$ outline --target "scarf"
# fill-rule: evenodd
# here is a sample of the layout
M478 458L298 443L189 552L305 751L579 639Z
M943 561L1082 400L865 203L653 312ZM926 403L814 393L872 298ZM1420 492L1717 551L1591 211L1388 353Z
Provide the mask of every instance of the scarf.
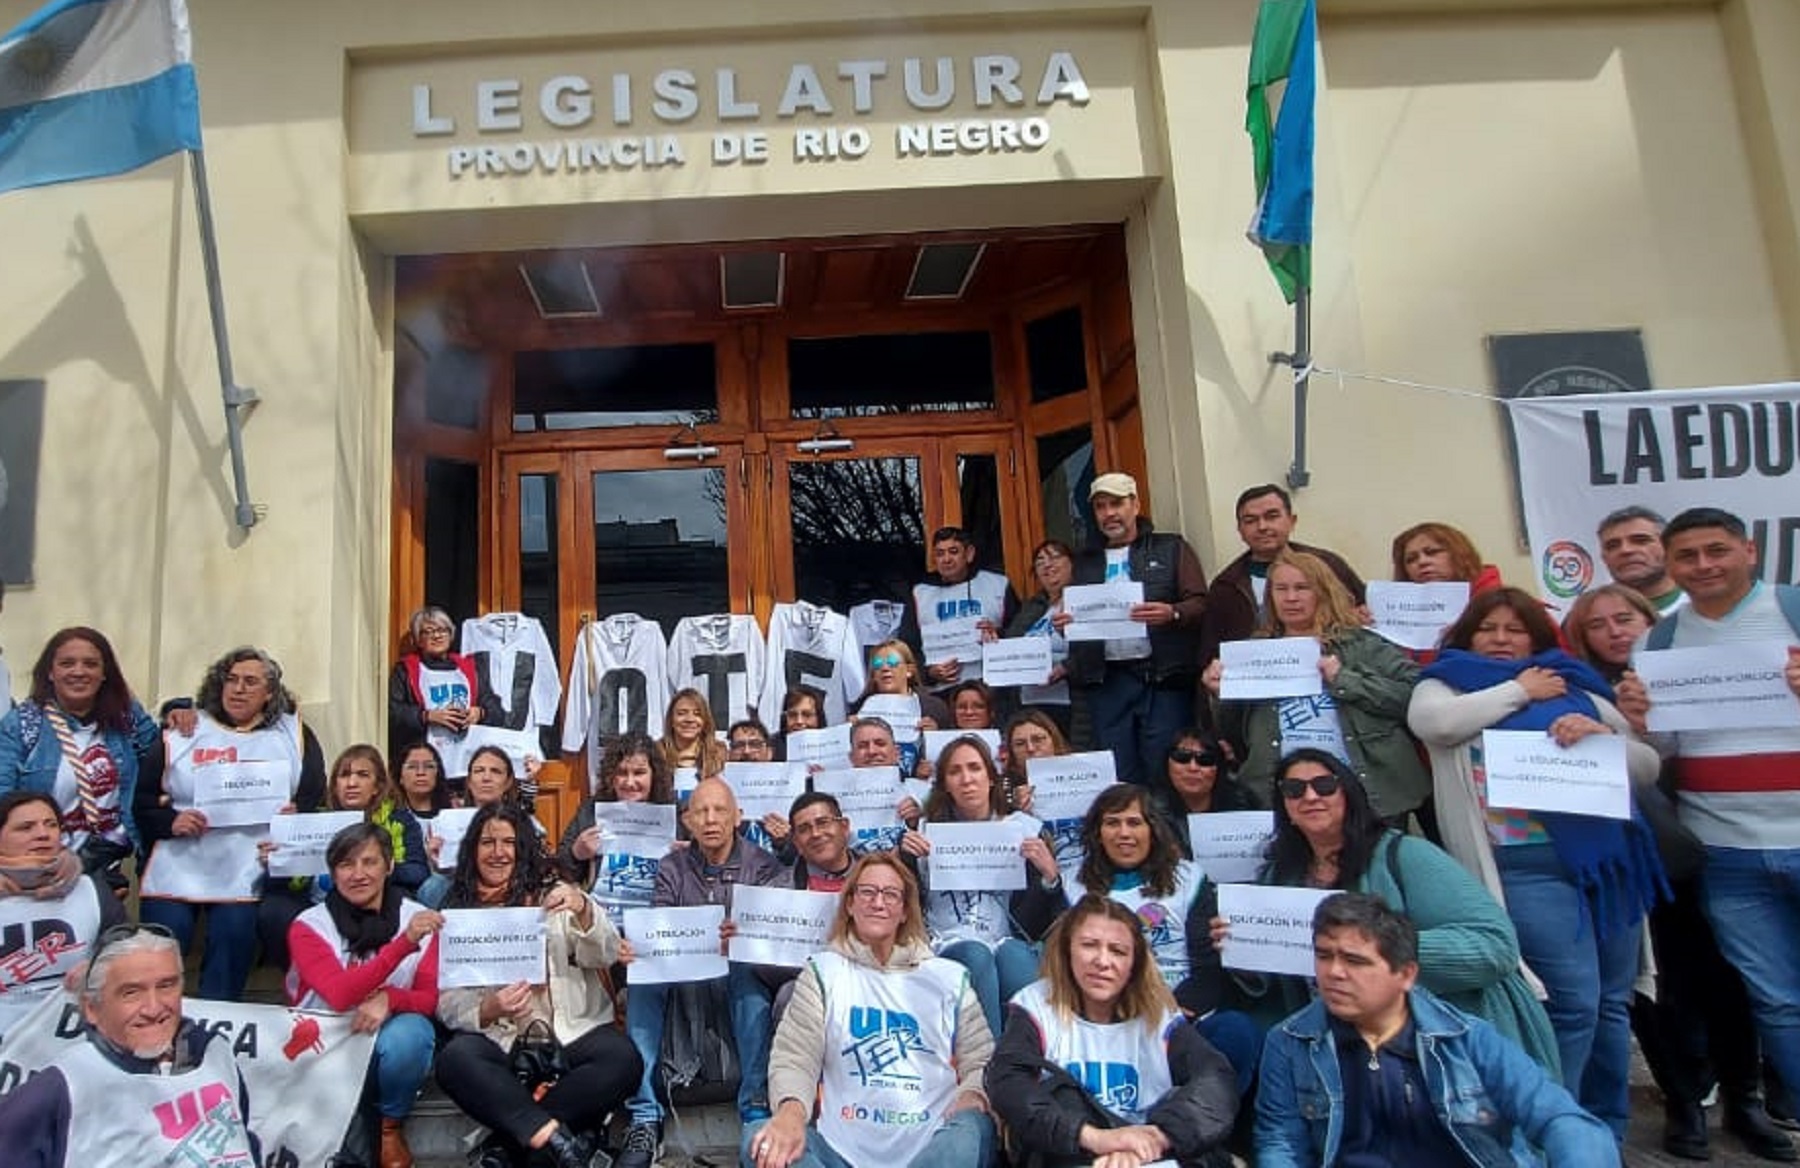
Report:
M1634 800L1630 820L1536 811L1531 814L1545 827L1561 865L1582 895L1583 910L1590 915L1601 939L1635 926L1658 901L1672 897L1652 835ZM1555 648L1521 660L1492 659L1466 650L1447 649L1420 673L1422 678L1434 678L1466 694L1514 680L1527 668L1544 668L1562 677L1569 686L1565 695L1533 702L1493 724L1495 729L1545 731L1559 718L1570 713L1600 718L1594 695L1611 701L1613 689L1594 668Z
M398 935L402 896L392 886L384 887L381 905L375 909L364 909L351 904L335 886L327 894L324 902L331 918L352 957L366 960Z

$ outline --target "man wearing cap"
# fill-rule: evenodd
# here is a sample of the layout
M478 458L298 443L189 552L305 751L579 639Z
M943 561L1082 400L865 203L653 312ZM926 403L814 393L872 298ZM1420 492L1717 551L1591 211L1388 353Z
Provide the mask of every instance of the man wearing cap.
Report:
M1181 535L1155 531L1148 517L1142 515L1137 485L1131 475L1114 471L1095 478L1089 493L1099 538L1077 558L1073 580L1080 585L1132 580L1142 585L1143 601L1132 608L1129 617L1143 626L1143 636L1104 641L1071 642L1067 668L1072 682L1085 688L1097 747L1113 751L1119 781L1145 784L1164 781L1161 761L1178 732L1193 720L1198 669L1198 639L1206 604L1207 582L1198 557ZM1053 618L1059 629L1068 627L1066 611Z

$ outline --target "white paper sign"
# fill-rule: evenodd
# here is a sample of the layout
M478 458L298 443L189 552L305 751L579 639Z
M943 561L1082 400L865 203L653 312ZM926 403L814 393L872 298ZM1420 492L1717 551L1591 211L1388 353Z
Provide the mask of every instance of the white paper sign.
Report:
M1243 811L1190 814L1187 818L1189 837L1194 860L1204 874L1216 884L1254 882L1264 862L1264 854L1273 832L1273 811Z
M825 941L840 901L839 894L785 888L739 885L733 887L731 913L738 930L729 942L729 961L796 968L825 947Z
M983 741L989 749L989 754L998 760L1000 749L1000 731L996 729L951 729L947 730L927 730L922 733L924 759L934 767L939 756L948 745L960 738L975 737Z
M522 907L518 908L452 909L443 910L444 925L436 937L439 948L439 984L444 987L505 986L521 981L537 986L546 983L545 922L541 907Z
M1052 643L1049 637L1028 636L987 641L982 648L982 678L990 686L1042 685L1048 682L1053 667Z
M679 799L683 800L697 788L699 777L697 767L675 767L672 772L673 788Z
M1116 782L1115 759L1109 750L1028 759L1027 776L1032 789L1032 813L1047 822L1084 818L1096 795Z
M439 870L447 872L453 871L457 863L461 848L478 808L449 808L438 812L436 816L422 824L428 835L441 841L437 864Z
M1221 963L1227 968L1312 977L1314 973L1312 918L1318 904L1335 890L1262 886L1253 884L1223 884L1218 889L1218 911L1229 923L1229 932L1221 953Z
M1239 701L1320 694L1323 687L1318 665L1320 654L1319 641L1310 637L1265 638L1226 642L1220 646L1221 674L1220 700Z
M259 841L267 835L263 828L210 828L199 836L166 838L156 843L141 876L140 896L154 898L163 897L194 902L250 901L258 898L258 884L264 873L259 854Z
M1641 651L1633 656L1633 666L1648 691L1651 706L1646 720L1652 732L1800 726L1800 701L1785 683L1787 645L1778 640L1700 647Z
M1514 731L1484 730L1482 740L1488 806L1598 816L1621 820L1631 817L1630 786L1626 757L1627 739L1613 734L1592 734L1568 748L1561 747L1544 731Z
M290 763L270 760L240 762L234 765L212 765L198 768L194 776L196 809L203 813L210 827L260 827L270 822L292 799L290 787L293 771Z
M912 742L917 740L920 731L921 709L919 699L913 695L874 694L866 698L859 709L858 716L880 718L892 728L897 742Z
M807 773L804 767L783 762L727 762L723 770L723 778L733 791L743 819L756 823L769 813L786 817L794 799L806 791Z
M789 732L785 738L786 755L789 762L828 768L838 768L846 765L850 755L850 724L846 722L823 728Z
M1143 602L1142 582L1117 580L1106 584L1072 585L1064 590L1063 607L1072 619L1064 630L1065 640L1072 641L1136 640L1146 636L1146 625L1130 619L1130 609Z
M926 664L933 665L952 660L974 663L982 659L982 643L978 617L961 617L924 624L920 628L921 643Z
M672 804L656 804L644 802L599 802L594 805L595 822L601 829L601 853L634 856L654 860L659 859L669 851L676 834L677 808Z
M813 790L833 795L852 827L852 845L865 850L884 850L896 846L904 828L896 812L904 791L897 770L893 767L836 769L819 772L812 776Z
M477 749L488 746L496 747L505 753L512 765L515 775L522 777L526 774L526 757L542 757L543 748L536 728L514 730L478 724L469 727L461 739L463 770L467 770L467 761Z
M636 955L628 970L632 984L657 984L702 981L728 976L728 959L720 951L719 928L726 916L723 904L680 908L627 909L624 914L626 934Z
M276 846L270 856L269 873L272 877L301 877L322 875L328 871L324 856L331 840L341 829L364 822L364 813L356 811L276 815L269 821L269 838Z
M1367 586L1367 605L1374 620L1374 631L1396 645L1413 650L1435 650L1442 632L1464 611L1469 599L1469 583L1461 581L1418 584L1394 581L1370 581Z
M932 847L926 858L929 888L933 891L1007 891L1026 888L1027 879L1020 847L1023 837L1021 825L1003 820L981 823L930 823L923 825Z

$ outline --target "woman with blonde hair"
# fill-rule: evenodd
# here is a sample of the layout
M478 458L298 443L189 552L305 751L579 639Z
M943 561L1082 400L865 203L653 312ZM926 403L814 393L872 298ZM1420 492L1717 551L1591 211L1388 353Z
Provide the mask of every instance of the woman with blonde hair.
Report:
M1257 635L1268 637L1308 637L1320 642L1321 692L1314 696L1221 702L1221 731L1240 746L1239 779L1258 802L1269 803L1278 760L1305 746L1322 749L1346 762L1364 785L1379 815L1395 824L1430 800L1432 781L1406 728L1407 709L1419 669L1400 649L1363 626L1354 601L1326 563L1314 555L1289 549L1278 554L1268 568L1267 614ZM1217 696L1223 681L1222 661L1214 661L1202 677L1207 687Z
M809 959L773 1039L769 1064L769 1096L774 1115L746 1126L740 1162L753 1168L846 1168L858 1164L923 1165L987 1165L993 1157L994 1130L981 1080L993 1049L992 1035L963 967L932 954L926 935L917 882L892 852L861 857L850 870L824 952ZM896 1113L908 1117L901 1127L886 1121Z
M683 688L674 694L667 709L660 747L670 770L693 769L696 773L696 781L721 774L726 761L726 748L718 741L716 722L704 695L694 688Z
M920 729L950 728L953 724L953 716L946 702L938 696L924 691L921 684L923 672L911 647L901 640L895 639L882 642L868 650L868 682L862 695L852 708L852 717L859 716L870 699L879 695L910 696L918 700L920 711ZM900 747L902 772L909 775L918 773L920 747L918 738L908 739L906 728L896 728L896 741Z
M1008 1006L1005 1029L985 1078L995 1111L1007 1125L1015 1150L1014 1163L1037 1168L1166 1160L1185 1165L1206 1162L1230 1135L1239 1100L1233 1069L1182 1016L1151 955L1139 921L1129 908L1092 892L1082 897L1057 923L1047 939L1042 978L1019 992ZM1105 1067L1105 1075L1076 1078L1067 1067Z

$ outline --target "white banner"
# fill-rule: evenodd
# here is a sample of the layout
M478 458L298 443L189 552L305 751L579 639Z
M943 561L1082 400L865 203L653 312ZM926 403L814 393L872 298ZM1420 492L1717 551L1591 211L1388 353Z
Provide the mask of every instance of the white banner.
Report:
M1634 655L1633 666L1648 692L1651 704L1647 717L1648 729L1655 732L1773 727L1800 725L1800 701L1786 683L1787 643L1776 640L1678 649L1641 651Z
M460 854L460 849L478 808L449 808L441 811L433 818L422 823L427 834L441 841L437 864L438 869L447 872L454 871Z
M1334 892L1328 889L1293 888L1244 884L1223 884L1218 889L1218 911L1230 926L1221 954L1221 964L1227 968L1312 977L1314 973L1312 918L1319 902Z
M627 909L624 914L626 936L636 956L628 968L628 980L635 985L704 981L726 976L729 972L727 957L720 951L720 927L726 915L723 904L678 908Z
M1052 643L1049 637L1027 636L990 641L984 644L982 654L982 678L989 686L1041 685L1047 683L1053 667Z
M806 790L807 772L804 766L780 762L727 762L723 769L723 778L734 794L743 818L753 823L761 820L765 814L773 813L785 819L794 799Z
M1669 517L1696 505L1720 507L1744 519L1759 550L1759 571L1765 580L1800 583L1800 493L1795 490L1796 459L1800 456L1800 383L1521 399L1507 402L1517 440L1526 523L1540 587L1551 604L1566 607L1580 592L1609 579L1600 555L1596 527L1607 514L1629 505L1642 505Z
M270 1168L296 1168L327 1163L339 1149L358 1100L373 1051L374 1035L351 1033L352 1016L303 1012L270 1005L227 1003L187 997L183 1003L184 1016L221 1037L214 1040L228 1042L243 1076L249 1107L248 1126L261 1141L264 1165ZM0 1048L0 1098L10 1093L76 1043L86 1042L79 1005L71 995L55 994L8 1031Z
M195 807L205 815L210 827L260 827L268 823L291 799L292 765L286 761L242 761L233 766L207 766L195 772Z
M601 802L594 805L595 823L601 830L601 853L634 856L657 861L669 851L676 836L677 808L672 804L656 804L641 802Z
M1117 782L1115 761L1110 749L1028 759L1027 776L1032 789L1032 813L1040 819L1051 822L1083 819L1097 794Z
M546 982L545 923L543 909L533 906L515 908L453 909L443 910L444 923L436 938L439 951L439 984L444 987L472 987L505 986L519 981L538 986Z
M840 768L848 765L850 753L850 724L846 722L823 728L790 732L785 737L786 756L789 762L826 768Z
M1628 819L1631 813L1630 784L1626 758L1627 739L1615 734L1592 734L1565 749L1543 731L1509 731L1487 730L1481 735L1488 806Z
M1265 860L1265 852L1274 830L1272 811L1192 813L1187 818L1188 831L1194 860L1204 874L1216 884L1247 883L1255 880Z
M276 845L270 856L268 873L274 877L318 876L328 872L325 857L330 840L344 828L363 822L364 813L355 811L276 815L269 823L269 839Z
M1063 607L1072 620L1064 629L1064 638L1069 641L1134 640L1146 636L1146 625L1130 619L1129 613L1134 606L1143 603L1142 583L1137 581L1117 580L1107 584L1073 585L1064 590Z
M1310 637L1264 638L1225 642L1220 646L1221 678L1220 699L1231 701L1245 701L1320 694L1323 690L1322 676L1319 671L1320 646L1318 641Z
M1374 621L1374 631L1396 645L1413 650L1435 650L1442 633L1461 613L1468 603L1470 587L1467 582L1434 582L1421 584L1380 580L1367 582L1367 605Z
M982 641L978 617L960 617L922 625L920 633L925 664L933 665L952 660L960 662L976 663L982 660Z
M731 913L738 929L729 942L729 961L797 968L803 966L808 958L825 947L825 941L841 898L835 893L739 884L733 887Z
M927 883L933 892L960 891L1007 891L1026 888L1027 880L1020 845L1024 837L1021 825L1004 820L980 823L930 823L923 825L932 847L926 858L928 873Z

